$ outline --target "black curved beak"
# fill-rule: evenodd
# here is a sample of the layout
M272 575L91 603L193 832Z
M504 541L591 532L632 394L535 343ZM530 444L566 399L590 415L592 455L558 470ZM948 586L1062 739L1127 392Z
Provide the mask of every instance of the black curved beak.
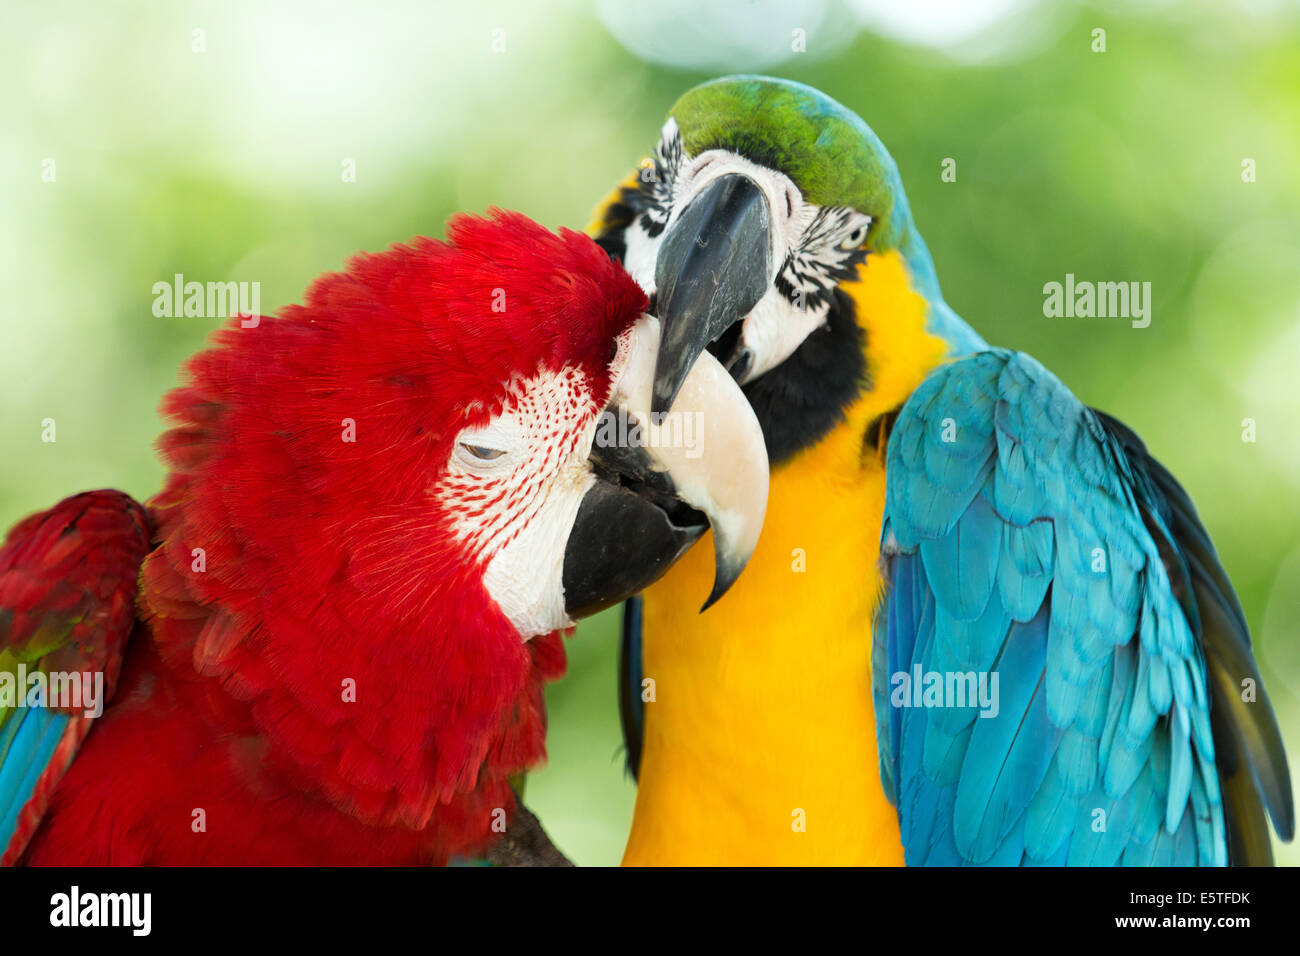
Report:
M561 578L567 615L573 620L618 603L654 583L707 529L712 531L716 574L705 609L720 598L735 582L757 546L766 509L770 472L761 427L742 390L710 353L701 354L686 373L668 416L656 416L649 411L661 338L659 319L644 314L628 331L627 359L594 432L587 465L594 479L585 491L565 546Z
M562 578L566 613L573 619L582 618L626 600L660 578L709 527L706 516L673 497L671 482L651 469L649 458L641 448L593 448L592 459L598 478L583 497L565 551Z
M733 324L749 313L768 290L772 279L772 218L766 196L751 178L733 172L719 177L693 198L664 237L656 261L656 313L663 324L663 337L655 371L652 412L668 410L698 356Z

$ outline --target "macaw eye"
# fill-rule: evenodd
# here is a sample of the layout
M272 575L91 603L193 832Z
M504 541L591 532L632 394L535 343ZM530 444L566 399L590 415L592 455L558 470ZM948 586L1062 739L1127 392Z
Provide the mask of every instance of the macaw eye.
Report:
M479 460L486 461L492 461L498 459L506 454L505 450L496 449L484 446L461 442L460 447L473 457Z
M866 238L868 229L865 225L856 229L840 243L840 249L847 251L851 251L861 246Z
M484 478L500 477L510 472L526 455L528 443L518 420L511 414L503 413L490 421L464 430L456 436L450 463L464 473Z

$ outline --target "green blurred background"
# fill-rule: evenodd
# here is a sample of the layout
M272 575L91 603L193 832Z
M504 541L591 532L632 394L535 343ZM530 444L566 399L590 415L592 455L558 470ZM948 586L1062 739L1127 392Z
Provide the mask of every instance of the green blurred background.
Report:
M1300 3L1271 2L1077 4L1028 0L886 3L863 0L525 4L150 2L96 4L6 0L0 32L2 197L0 204L0 527L85 487L118 486L143 499L159 486L157 402L218 320L154 317L152 285L179 272L192 281L260 281L263 312L297 300L310 280L351 255L421 234L440 235L450 213L502 204L552 225L583 226L592 207L652 144L668 107L685 88L720 72L764 71L813 83L860 113L892 149L951 304L991 341L1032 352L1084 399L1130 423L1191 491L1239 591L1254 632L1268 688L1300 765L1300 228ZM551 691L550 765L530 780L528 798L562 847L581 864L618 862L635 794L622 769L615 696L616 620L607 614L583 625L570 645L570 675ZM1133 330L1125 320L1044 318L1043 284L1078 279L1151 281L1155 306L1149 329ZM57 443L41 442L42 419L57 420ZM956 182L939 177L946 158L956 160ZM1254 420L1258 441L1243 442L1243 419ZM1254 160L1255 182L1242 182L1245 159ZM1096 28L1105 30L1105 52L1094 52Z

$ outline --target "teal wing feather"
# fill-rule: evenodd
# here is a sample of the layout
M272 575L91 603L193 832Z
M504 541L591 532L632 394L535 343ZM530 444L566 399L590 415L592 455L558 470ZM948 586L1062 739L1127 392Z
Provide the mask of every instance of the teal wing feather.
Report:
M91 725L86 708L29 692L32 674L89 675L102 674L100 707L111 699L128 638L136 622L135 602L139 570L150 543L149 521L143 508L121 492L97 491L74 496L17 524L0 547L0 708L0 863L16 863L41 820L49 798Z
M873 677L882 783L898 810L908 865L1222 865L1272 862L1266 813L1284 840L1293 835L1294 813L1285 751L1250 648L1248 628L1230 582L1187 494L1125 426L1084 406L1040 364L1020 353L992 349L942 367L925 380L901 410L889 438L882 548L887 582L875 625ZM934 690L929 700L912 683Z

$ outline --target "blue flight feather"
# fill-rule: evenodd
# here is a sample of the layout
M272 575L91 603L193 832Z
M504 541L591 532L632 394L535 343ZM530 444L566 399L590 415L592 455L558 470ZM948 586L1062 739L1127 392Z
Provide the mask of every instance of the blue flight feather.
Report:
M1059 381L1028 356L995 348L943 365L927 377L900 411L889 437L883 543L887 587L877 614L873 674L882 778L898 809L906 859L910 865L1083 865L1224 864L1231 831L1219 782L1199 610L1186 578L1203 572L1208 536L1189 516L1184 494L1120 424L1083 407ZM997 715L984 718L970 701L944 699L945 706L916 706L912 695L898 707L884 682L918 667L944 676L973 672L998 679ZM1230 591L1222 573L1201 590ZM1218 597L1235 623L1235 598Z

